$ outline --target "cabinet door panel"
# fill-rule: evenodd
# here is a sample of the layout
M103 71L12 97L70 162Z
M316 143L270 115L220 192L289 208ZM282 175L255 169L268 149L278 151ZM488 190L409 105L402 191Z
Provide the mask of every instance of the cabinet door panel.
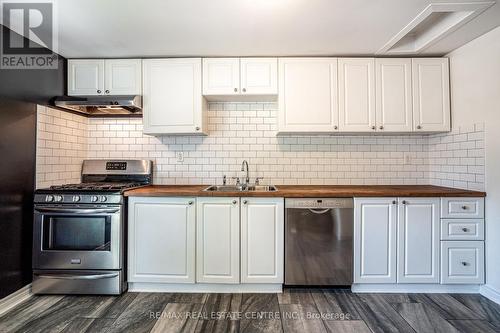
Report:
M239 58L203 58L203 95L232 95L240 93L240 63Z
M279 100L278 131L285 132L309 133L332 132L338 130L337 72L337 58L279 58Z
M375 59L376 77L376 115L377 131L390 132L411 132L413 126L412 109L411 69L411 59L396 59L391 58L387 59Z
M131 197L129 201L128 252L128 281L133 282L193 283L195 282L195 209L194 198L137 198Z
M429 132L450 131L450 104L449 81L449 70L447 58L417 58L412 60L413 99L414 127L415 131Z
M104 92L104 60L68 60L68 95L72 96L87 95L102 95Z
M440 217L439 212L440 202L440 198L400 198L399 203L398 248L398 283L439 283L439 263Z
M277 83L278 79L277 66L277 58L240 58L240 64L241 68L240 72L241 76L241 93L248 95L274 95L278 94L278 87Z
M484 284L484 242L480 241L443 241L441 244L441 284Z
M239 265L240 251L239 253L240 241L239 198L199 198L197 204L197 282L216 283L239 283L240 279L239 271L240 273Z
M396 237L397 209L396 198L355 198L354 225L354 283L396 283Z
M374 131L375 121L375 85L374 58L339 58L339 125L341 131L350 132L365 132Z
M284 245L284 198L242 198L241 215L241 283L283 283L284 257L283 247Z
M139 59L113 59L109 60L105 60L105 94L114 95L142 95L142 82L141 71L142 61Z
M144 133L149 134L203 134L203 115L204 107L201 94L201 58L191 58L189 59L148 59L143 61L143 102L144 124Z

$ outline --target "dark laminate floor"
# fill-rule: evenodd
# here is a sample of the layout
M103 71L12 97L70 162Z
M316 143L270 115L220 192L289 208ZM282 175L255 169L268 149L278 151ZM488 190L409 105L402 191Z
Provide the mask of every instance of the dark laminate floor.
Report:
M353 294L346 290L286 289L283 294L178 294L156 293L127 293L119 297L91 296L36 296L0 317L0 332L185 332L386 332L500 332L500 306L479 295L445 294Z

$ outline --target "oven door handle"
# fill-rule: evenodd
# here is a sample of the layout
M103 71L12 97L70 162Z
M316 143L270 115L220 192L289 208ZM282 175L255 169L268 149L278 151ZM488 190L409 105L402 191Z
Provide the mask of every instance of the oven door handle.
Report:
M119 212L119 208L109 208L89 209L85 209L79 208L75 209L61 208L35 208L35 211L41 213L50 213L83 214L89 214L110 213L115 213Z
M118 276L120 274L116 273L99 274L95 275L72 275L68 274L52 275L34 274L34 275L41 278L52 279L73 280L94 280L110 278L114 278Z

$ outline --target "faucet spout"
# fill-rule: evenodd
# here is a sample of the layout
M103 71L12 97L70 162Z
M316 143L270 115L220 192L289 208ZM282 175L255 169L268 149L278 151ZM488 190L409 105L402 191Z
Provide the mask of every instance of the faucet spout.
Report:
M241 171L245 171L245 167L246 167L246 171L245 184L248 184L249 182L249 170L248 163L245 159L242 163L241 167Z

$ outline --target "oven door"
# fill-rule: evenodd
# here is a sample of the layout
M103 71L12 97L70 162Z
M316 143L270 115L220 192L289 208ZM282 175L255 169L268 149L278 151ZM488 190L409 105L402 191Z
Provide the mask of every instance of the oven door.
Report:
M121 220L121 206L112 206L95 208L89 207L65 207L35 206L34 222L33 269L122 269L123 228Z

